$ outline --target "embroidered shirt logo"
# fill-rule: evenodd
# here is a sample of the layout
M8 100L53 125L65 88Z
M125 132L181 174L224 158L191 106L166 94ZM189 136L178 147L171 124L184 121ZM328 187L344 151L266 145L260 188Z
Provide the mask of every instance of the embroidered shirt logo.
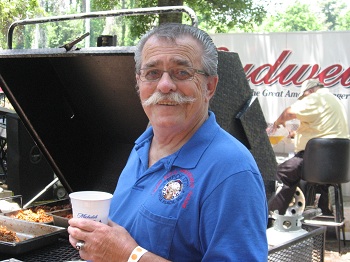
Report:
M186 207L190 201L193 191L195 184L194 178L191 172L187 170L183 169L177 169L167 173L163 176L161 180L159 180L154 189L153 192L158 194L158 199L164 204L169 205L173 205L179 203L182 208L187 208Z
M183 189L183 182L179 179L175 179L177 180L172 180L167 183L163 188L162 191L162 195L165 200L173 200L177 198L181 193Z

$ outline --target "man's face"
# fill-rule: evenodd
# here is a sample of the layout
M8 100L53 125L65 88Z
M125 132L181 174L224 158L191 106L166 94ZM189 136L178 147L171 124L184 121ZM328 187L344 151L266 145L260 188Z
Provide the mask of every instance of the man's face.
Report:
M217 81L217 77L208 77L201 74L195 73L192 80L185 80L181 81L172 79L168 73L164 72L160 79L153 82L141 81L139 75L136 75L137 81L139 88L141 102L144 102L157 92L164 95L172 93L176 93L188 98L192 98L193 102L179 103L169 98L163 99L154 104L144 105L144 109L153 127L177 128L184 129L189 128L193 126L207 115L209 100L214 93ZM176 40L176 43L169 42L155 37L151 37L144 46L142 54L142 62L141 69L157 69L167 71L176 68L193 68L203 70L201 63L202 49L201 45L195 40L190 37L184 37Z
M314 88L311 88L307 90L303 93L303 96L307 96L313 93L314 92Z
M318 88L319 87L313 87L305 91L304 92L301 98L299 99L301 99L308 96L309 95L315 92Z

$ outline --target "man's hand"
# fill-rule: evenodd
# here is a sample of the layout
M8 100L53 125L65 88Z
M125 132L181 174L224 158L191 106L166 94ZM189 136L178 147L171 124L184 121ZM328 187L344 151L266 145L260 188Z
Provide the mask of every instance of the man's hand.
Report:
M70 227L68 227L69 239L70 242L75 248L78 241L83 241L84 245L79 251L81 258L85 260L91 260L95 262L127 261L133 249L139 245L136 242L124 228L110 221L107 225L87 219L80 219L73 218L69 220Z

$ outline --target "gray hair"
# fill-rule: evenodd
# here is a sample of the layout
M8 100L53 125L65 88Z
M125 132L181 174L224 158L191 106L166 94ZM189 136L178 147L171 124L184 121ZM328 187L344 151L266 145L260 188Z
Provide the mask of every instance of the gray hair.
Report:
M142 61L141 56L145 44L150 37L155 36L158 38L163 38L168 40L174 42L179 38L183 36L191 36L195 39L201 44L203 48L203 52L202 61L203 70L210 75L217 75L218 56L216 47L213 42L211 38L207 33L202 30L192 26L183 24L175 23L166 23L154 28L150 31L143 35L136 47L135 55L134 59L136 64L135 66L136 72L140 72Z

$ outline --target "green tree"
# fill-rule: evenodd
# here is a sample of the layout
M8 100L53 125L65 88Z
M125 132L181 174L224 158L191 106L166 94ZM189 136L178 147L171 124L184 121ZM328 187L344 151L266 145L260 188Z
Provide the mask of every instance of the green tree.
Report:
M343 16L339 17L337 21L337 25L335 26L335 30L350 30L350 10L346 12Z
M101 11L117 9L124 9L163 6L172 6L185 5L191 7L195 12L199 20L199 27L210 32L226 32L234 28L238 28L244 30L251 28L253 24L260 24L266 13L264 2L269 2L269 0L259 0L258 5L256 0L198 0L122 0L118 1L114 0L91 0L91 11ZM190 23L188 15L170 13L170 14L134 16L119 18L115 18L114 25L109 24L103 19L91 19L91 44L94 44L97 36L106 30L108 34L117 34L119 38L118 45L134 45L141 35L155 25L166 22L177 22ZM54 16L61 15L63 10L67 13L84 12L85 0L79 0L73 2L77 5L71 9L67 8L67 5L72 5L73 1L63 0L52 1L46 0L8 0L0 0L0 2L4 8L0 7L0 13L2 20L7 22L1 24L1 35L0 42L2 47L5 48L5 38L8 26L15 20L27 18L33 18L43 16ZM35 46L42 47L55 47L68 39L68 33L71 31L75 38L78 31L84 29L79 23L78 27L75 23L65 22L59 22L55 24L35 26L25 26L15 30L16 34L22 34L26 41L16 38L14 48L30 48L33 41L34 32L40 33L40 37ZM15 12L6 12L10 8L15 9ZM32 8L27 7L31 2ZM37 1L40 1L41 9ZM30 13L24 10L32 10ZM51 37L56 37L56 39L51 39Z
M342 16L340 14L342 10L346 7L346 5L343 1L337 0L324 0L320 2L321 11L325 16L325 23L327 26L328 30L335 30L336 27L339 22L338 23L338 19Z
M53 48L61 46L73 40L84 33L84 20L67 20L65 21L55 22L51 22L40 26L41 29L40 34L40 40L39 46L40 48L47 47ZM58 1L48 1L45 10L48 12L53 13L57 16L58 15L72 14L77 13L77 10L84 10L84 4L82 0L75 1L75 5L69 4L69 6L65 0Z
M193 9L197 16L199 21L199 27L210 32L226 32L234 28L239 28L243 30L251 28L253 24L260 24L263 20L266 14L264 2L270 2L267 0L261 0L258 5L256 0L238 0L234 1L226 0L227 1L219 0L164 0L131 0L129 1L123 1L127 8L132 8L164 6L188 6ZM187 15L177 14L165 14L160 16L156 15L134 16L125 18L127 30L130 40L135 40L152 27L157 24L168 22L180 22L189 23L190 19ZM113 6L113 0L99 0L93 4L94 10L104 10Z
M71 20L69 21L65 21L45 23L40 23L33 25L28 24L24 26L17 26L14 31L13 40L13 48L19 49L20 48L43 48L48 47L53 48L61 46L66 43L73 40L84 33L84 20ZM77 13L77 10L83 10L83 1L81 0L74 1L74 5L70 1L64 0L51 1L45 0L41 0L40 4L41 4L40 10L41 10L40 16L46 17L49 16L56 16L68 14ZM27 18L35 18L39 16L29 16ZM15 20L23 20L22 18Z
M0 0L0 48L7 48L7 34L9 26L16 20L21 20L27 18L32 18L37 16L41 16L43 13L43 9L39 5L38 0ZM31 42L32 38L23 31L16 31L17 37L20 40L19 45L23 47L25 46L25 42L27 43L26 47L31 48L27 45Z
M316 31L325 30L326 26L324 22L315 13L311 11L310 5L306 3L301 3L300 1L296 1L294 5L288 7L284 13L277 13L277 15L268 17L257 30L259 31L272 32L281 32L304 31Z

